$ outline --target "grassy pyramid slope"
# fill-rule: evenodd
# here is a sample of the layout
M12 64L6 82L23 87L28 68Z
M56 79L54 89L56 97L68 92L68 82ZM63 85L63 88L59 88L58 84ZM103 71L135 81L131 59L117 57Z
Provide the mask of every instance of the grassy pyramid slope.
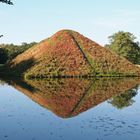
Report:
M10 67L15 71L18 73L24 73L24 75L31 78L36 77L50 77L73 76L136 76L140 75L140 69L136 66L131 63L124 58L121 57L107 49L94 42L80 34L74 31L68 30L62 30L53 35L51 38L44 40L35 46L31 48L22 54L18 56L10 63Z

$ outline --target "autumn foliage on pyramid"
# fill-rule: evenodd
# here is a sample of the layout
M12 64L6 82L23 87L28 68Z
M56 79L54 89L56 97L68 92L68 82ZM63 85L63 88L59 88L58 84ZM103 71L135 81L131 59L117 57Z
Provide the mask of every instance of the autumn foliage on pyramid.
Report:
M91 40L85 37L77 32L69 30L61 30L55 34L51 37L45 40L34 46L23 53L19 55L13 60L10 62L10 66L13 70L14 72L22 74L30 78L39 77L63 77L90 76L136 76L140 75L140 69L136 66L131 63L124 58L121 57L107 49L103 47Z

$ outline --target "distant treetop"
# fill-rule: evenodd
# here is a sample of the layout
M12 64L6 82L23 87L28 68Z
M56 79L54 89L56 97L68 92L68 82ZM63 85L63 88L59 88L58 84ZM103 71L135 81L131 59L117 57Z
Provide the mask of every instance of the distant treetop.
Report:
M11 5L13 5L13 2L10 0L0 0L0 2L5 3Z

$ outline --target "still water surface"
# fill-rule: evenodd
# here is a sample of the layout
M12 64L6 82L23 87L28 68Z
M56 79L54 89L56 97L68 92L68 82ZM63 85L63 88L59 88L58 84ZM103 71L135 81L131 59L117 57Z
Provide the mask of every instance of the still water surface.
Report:
M101 79L73 79L51 80L31 80L27 81L17 80L4 80L0 82L0 140L79 140L125 140L123 139L132 140L140 140L140 80L138 79L124 78L126 79L107 79L103 78Z

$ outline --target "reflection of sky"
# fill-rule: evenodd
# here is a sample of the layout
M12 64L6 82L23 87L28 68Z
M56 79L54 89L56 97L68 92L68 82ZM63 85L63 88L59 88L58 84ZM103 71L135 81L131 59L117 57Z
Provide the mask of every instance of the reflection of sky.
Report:
M101 140L99 139L108 140L123 140L125 139L130 140L134 139L139 140L140 134L140 122L139 118L140 114L140 93L133 99L136 101L133 105L122 110L118 110L106 102L103 103L94 108L91 109L73 118L65 119L59 118L49 111L43 108L37 104L32 101L27 97L13 88L8 86L0 86L0 140L7 139L12 140L10 139L17 140L42 140L46 139L51 140L74 140L78 139L85 140Z

